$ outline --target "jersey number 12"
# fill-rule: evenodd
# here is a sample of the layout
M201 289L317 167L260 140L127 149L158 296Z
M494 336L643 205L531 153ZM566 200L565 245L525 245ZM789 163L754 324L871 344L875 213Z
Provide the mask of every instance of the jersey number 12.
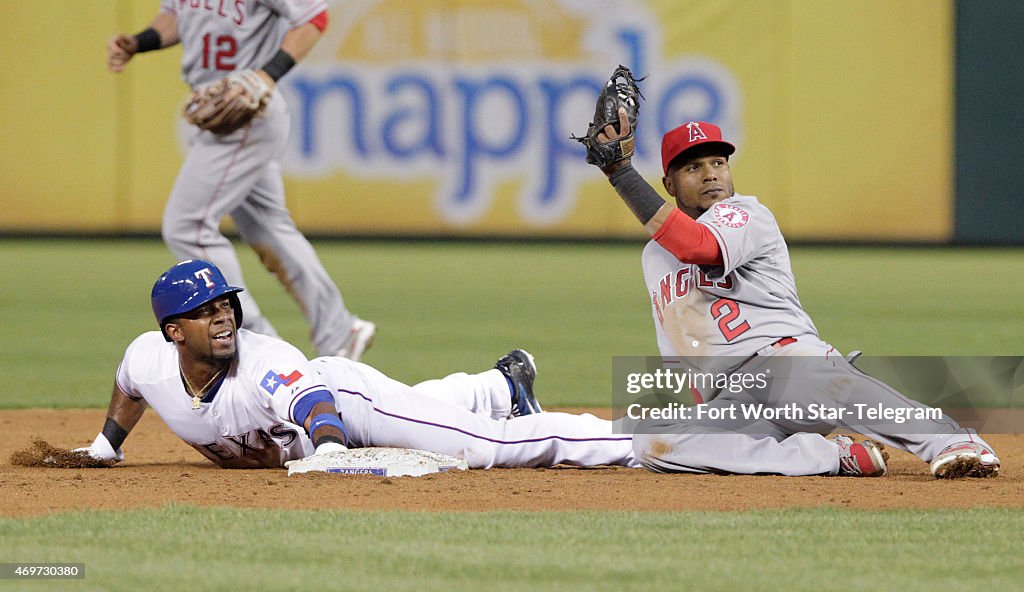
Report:
M232 59L236 55L238 48L238 44L234 37L227 35L218 36L211 44L211 34L207 33L203 38L202 67L210 70L212 61L214 69L222 71L231 71L236 69Z

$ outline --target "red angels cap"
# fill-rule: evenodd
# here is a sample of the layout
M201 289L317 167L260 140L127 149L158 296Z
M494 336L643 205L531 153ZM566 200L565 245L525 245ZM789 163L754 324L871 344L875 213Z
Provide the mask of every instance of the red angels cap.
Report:
M721 146L726 156L735 153L735 148L731 143L723 141L721 129L712 123L690 121L666 133L662 141L662 155L663 169L666 176L669 164L677 157L685 151L702 144L713 143Z

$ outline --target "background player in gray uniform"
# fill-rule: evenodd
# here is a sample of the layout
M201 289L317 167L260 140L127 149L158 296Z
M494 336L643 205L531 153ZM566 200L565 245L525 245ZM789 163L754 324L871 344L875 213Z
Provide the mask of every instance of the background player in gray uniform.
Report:
M274 90L263 114L241 129L223 136L194 128L190 129L190 148L165 207L162 224L163 239L178 259L203 258L215 262L233 284L244 286L242 269L231 243L218 229L222 218L230 214L241 236L299 303L310 324L312 342L321 355L338 355L358 360L375 335L375 326L348 312L338 289L326 272L309 242L297 229L286 206L279 159L286 145L290 122L285 99L275 87L276 81L312 49L328 22L327 5L321 0L242 0L231 2L200 2L196 0L163 0L149 28L137 35L116 34L107 44L109 71L121 72L134 54L183 44L182 76L195 89L231 74L252 68ZM238 296L246 310L246 328L272 336L277 334L247 291Z
M886 420L865 422L862 405L887 409L929 409L858 370L821 338L798 298L787 247L773 214L754 197L735 193L728 160L735 147L722 139L720 128L707 122L688 122L666 133L662 140L663 185L677 205L666 204L632 166L628 156L601 169L652 237L643 252L643 266L661 355L684 358L699 369L750 376L774 376L765 387L740 390L707 388L693 391L696 403L721 409L760 404L778 408L794 404L806 411L815 406L837 410L842 416L813 418L811 413L771 419L694 418L643 423L634 438L638 459L650 470L661 472L720 472L755 474L880 476L886 471L884 448L874 441L856 442L845 436L825 438L835 427L852 430L914 454L929 463L936 478L995 476L1001 466L991 447L972 430L963 428L950 418L913 419L901 424ZM608 125L598 140L611 143L633 136L626 110L620 108L618 128Z
M592 416L541 412L531 391L537 370L531 356L518 349L499 360L495 368L478 374L458 373L410 387L368 366L341 357L323 357L310 361L295 348L281 340L237 328L243 317L237 295L242 289L229 285L216 267L207 261L192 260L176 264L155 282L151 302L161 330L144 333L132 342L118 368L106 424L85 452L100 460L122 460L121 444L150 405L174 433L219 466L227 468L283 467L285 462L347 447L395 447L425 450L465 459L470 468L551 466L556 464L637 466L630 436L613 433L613 422Z

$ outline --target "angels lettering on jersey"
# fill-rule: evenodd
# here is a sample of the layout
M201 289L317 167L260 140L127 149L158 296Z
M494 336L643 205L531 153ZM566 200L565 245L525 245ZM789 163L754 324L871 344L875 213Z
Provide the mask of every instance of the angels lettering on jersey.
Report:
M171 0L171 4L175 5L176 10L179 14L189 9L199 11L203 11L211 16L215 16L230 20L234 24L240 26L245 22L245 10L247 0Z
M657 282L657 289L652 294L651 302L659 323L664 324L664 311L674 300L685 297L693 288L706 289L714 288L727 291L733 289L733 281L729 276L716 280L712 280L708 273L702 270L696 265L692 264L680 268L673 272L667 273Z

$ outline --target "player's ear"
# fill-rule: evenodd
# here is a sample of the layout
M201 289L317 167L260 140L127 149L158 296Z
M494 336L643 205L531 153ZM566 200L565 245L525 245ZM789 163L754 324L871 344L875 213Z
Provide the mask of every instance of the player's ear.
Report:
M662 177L663 184L667 193L674 198L676 197L676 192L674 183L670 174Z
M184 341L184 336L180 326L173 322L167 322L164 326L164 331L171 341L176 342Z

